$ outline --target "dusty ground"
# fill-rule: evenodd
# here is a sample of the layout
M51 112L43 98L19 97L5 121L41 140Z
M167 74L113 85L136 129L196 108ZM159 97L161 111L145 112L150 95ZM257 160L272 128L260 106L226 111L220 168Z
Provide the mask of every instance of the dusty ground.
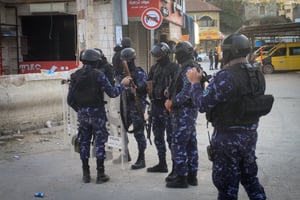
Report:
M58 125L57 127L38 129L40 130L35 130L19 133L19 137L8 140L3 142L0 146L0 160L8 160L19 159L23 156L38 153L40 153L69 148L66 144L65 146L63 127Z
M130 165L134 162L137 156L135 140L131 134L129 138L130 149L133 159L131 163L123 165L114 165L110 160L105 163L107 173L112 180L102 185L95 184L95 160L92 160L92 183L84 185L81 181L81 163L77 155L70 154L70 146L65 145L65 137L62 129L51 134L49 129L43 129L37 134L30 133L24 134L24 138L11 141L4 145L0 145L0 200L25 199L33 199L34 193L40 191L45 193L44 199L59 200L103 199L126 200L151 200L155 199L174 200L188 199L193 200L208 200L217 199L217 193L211 179L211 162L207 161L206 148L208 143L205 116L200 114L197 126L199 157L198 186L183 190L166 189L164 179L167 174L148 174L145 169L135 171L130 169ZM300 147L299 129L300 97L299 89L300 73L278 73L266 76L267 84L267 93L273 94L275 98L275 103L271 113L260 120L259 135L256 152L259 171L259 178L270 200L294 200L299 199L300 193L300 161L299 157ZM158 162L155 147L148 145L146 152L146 164L149 168ZM248 199L246 194L241 185L239 193L239 200ZM170 168L170 159L167 160Z

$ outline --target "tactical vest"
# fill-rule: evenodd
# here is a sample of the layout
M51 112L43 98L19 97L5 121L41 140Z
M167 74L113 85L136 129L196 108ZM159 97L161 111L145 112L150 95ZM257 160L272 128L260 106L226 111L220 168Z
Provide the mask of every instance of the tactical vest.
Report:
M153 77L153 93L152 95L154 100L160 100L164 101L166 98L164 93L166 89L167 88L168 88L172 81L174 76L174 72L176 69L176 64L174 63L169 62L167 65L161 66L160 64L156 64Z
M104 96L103 92L97 83L97 79L100 73L102 73L88 66L81 69L72 74L71 79L74 88L73 95L74 101L79 108L82 107L102 107L104 104Z
M191 59L181 65L183 66L178 70L172 83L169 91L171 100L172 99L175 98L178 93L182 90L183 86L182 74L188 66L189 67L194 67L198 68L201 66L198 63Z
M242 63L223 69L232 74L234 82L234 86L233 93L229 101L222 103L218 105L206 114L207 120L211 122L214 127L222 128L230 126L241 125L250 125L258 122L259 118L260 117L270 112L274 99L272 95L264 95L265 89L265 80L263 75L258 68L255 68L249 64L240 64Z

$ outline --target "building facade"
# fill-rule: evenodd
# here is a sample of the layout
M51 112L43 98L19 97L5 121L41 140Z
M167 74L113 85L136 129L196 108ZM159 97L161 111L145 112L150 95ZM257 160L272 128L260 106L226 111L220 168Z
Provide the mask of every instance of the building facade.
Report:
M0 75L18 74L27 73L39 73L43 71L50 73L54 71L67 71L76 68L80 65L79 56L80 51L87 48L101 48L110 62L114 52L113 48L120 42L122 37L127 36L131 37L137 53L136 64L147 70L151 66L153 61L150 55L150 50L152 45L158 42L166 42L175 43L182 40L183 16L185 12L185 0L146 0L142 1L126 0L55 0L51 1L39 0L0 0ZM146 17L144 21L158 23L156 27L147 27L142 23L142 13L149 8L154 8L159 11L159 16L162 16L159 22L150 17Z
M197 24L198 31L199 35L198 39L197 52L202 53L208 53L210 49L214 49L217 47L219 52L220 52L220 48L219 48L222 38L223 40L223 35L220 31L220 15L221 9L217 7L212 4L199 0L189 0L186 4L186 10L187 14L193 18Z

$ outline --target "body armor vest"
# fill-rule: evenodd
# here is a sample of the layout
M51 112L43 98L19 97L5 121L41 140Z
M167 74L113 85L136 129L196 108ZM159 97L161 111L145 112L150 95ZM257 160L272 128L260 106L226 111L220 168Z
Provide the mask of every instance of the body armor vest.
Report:
M74 91L73 95L74 99L75 102L78 107L100 107L104 105L104 96L103 92L97 83L97 79L99 75L100 72L90 67L86 67L86 68L81 69L76 72L72 75L71 80L74 84Z
M234 82L234 87L232 95L229 101L222 103L218 105L206 114L207 120L211 122L214 127L221 128L238 125L248 125L253 124L258 122L260 116L267 114L271 109L273 102L273 96L269 95L264 95L265 89L265 80L263 75L258 68L255 68L249 64L240 64L235 65L223 70L229 71L232 74Z

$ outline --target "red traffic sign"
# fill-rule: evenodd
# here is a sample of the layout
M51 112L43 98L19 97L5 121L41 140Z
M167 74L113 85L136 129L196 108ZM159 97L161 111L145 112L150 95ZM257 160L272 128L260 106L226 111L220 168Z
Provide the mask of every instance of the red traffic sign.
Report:
M152 7L145 9L143 13L142 12L141 20L144 27L151 30L154 29L158 28L162 23L163 19L162 15L159 9Z

